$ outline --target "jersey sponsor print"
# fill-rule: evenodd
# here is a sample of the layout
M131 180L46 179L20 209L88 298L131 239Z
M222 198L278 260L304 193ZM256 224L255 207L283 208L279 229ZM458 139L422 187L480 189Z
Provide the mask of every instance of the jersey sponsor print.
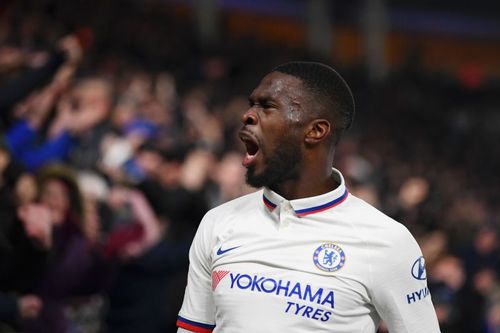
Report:
M284 301L283 311L289 314L296 315L315 320L326 321L330 319L332 314L331 310L335 309L335 296L334 291L315 286L305 283L282 279L277 279L263 275L255 274L242 273L223 271L213 271L211 279L220 281L229 275L229 289L237 289L253 293L270 294L282 297ZM217 289L218 282L214 289Z

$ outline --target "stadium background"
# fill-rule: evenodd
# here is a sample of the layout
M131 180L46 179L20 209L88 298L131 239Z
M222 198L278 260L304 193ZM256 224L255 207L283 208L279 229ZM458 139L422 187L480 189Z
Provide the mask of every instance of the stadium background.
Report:
M407 226L417 238L427 260L428 282L443 332L500 332L499 254L498 250L500 143L500 3L493 1L441 1L213 0L188 1L133 0L113 1L6 0L0 3L0 180L0 325L2 331L133 332L175 332L174 323L182 298L187 266L186 250L205 210L252 190L244 186L244 171L240 165L242 148L235 135L250 92L264 73L282 62L299 59L323 61L338 69L350 84L356 97L357 111L354 127L337 149L335 165L344 172L350 190ZM43 320L28 319L17 310L21 301ZM61 215L61 225L51 226L49 214ZM39 313L38 300L45 306Z

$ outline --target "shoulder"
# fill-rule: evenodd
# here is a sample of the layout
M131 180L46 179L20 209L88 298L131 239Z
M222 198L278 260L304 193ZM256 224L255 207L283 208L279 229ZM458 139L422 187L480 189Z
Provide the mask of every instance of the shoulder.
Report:
M243 220L247 216L254 214L259 209L258 200L262 195L262 191L258 191L253 193L243 196L227 202L212 209L207 212L200 223L197 232L193 241L192 250L196 252L196 249L205 249L200 252L208 254L211 250L221 239L225 237L226 233L230 231L233 224Z
M350 195L350 197L345 208L349 217L351 223L370 251L374 259L378 257L382 260L386 260L388 257L392 257L396 254L408 253L409 251L413 255L420 253L420 249L415 239L408 229L401 223L388 216L376 208L354 195Z
M205 215L202 220L200 227L219 230L231 223L236 221L240 218L256 212L260 208L259 204L262 199L262 190L260 190L255 192L236 198L209 210Z
M371 233L379 234L383 234L387 237L412 237L409 231L404 225L390 217L378 209L359 198L351 194L346 206L353 221Z
M352 204L355 208L353 214L359 214L357 221L352 223L358 225L361 234L368 250L370 259L369 270L374 279L387 277L387 273L391 272L395 273L398 272L405 276L411 272L412 264L422 256L421 250L417 242L406 226L393 219L374 207L360 199L352 196Z

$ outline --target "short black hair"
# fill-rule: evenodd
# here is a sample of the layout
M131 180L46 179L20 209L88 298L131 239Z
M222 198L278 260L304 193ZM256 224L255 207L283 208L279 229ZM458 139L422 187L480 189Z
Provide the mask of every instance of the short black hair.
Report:
M343 133L351 127L355 112L355 107L354 98L350 88L346 82L339 73L329 66L318 62L294 61L277 66L272 72L278 72L291 75L301 80L303 84L314 96L316 101L321 104L323 109L330 112L335 121L335 127L333 132L334 144L338 142Z

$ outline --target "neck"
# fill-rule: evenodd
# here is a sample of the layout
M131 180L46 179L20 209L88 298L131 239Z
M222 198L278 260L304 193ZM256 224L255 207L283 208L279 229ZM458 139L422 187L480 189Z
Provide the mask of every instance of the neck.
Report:
M333 172L332 167L333 159L333 155L323 159L323 160L316 158L308 159L306 158L302 164L299 175L294 179L288 180L282 183L270 186L270 189L279 194L288 200L292 200L320 195L332 191L340 185L332 176Z

